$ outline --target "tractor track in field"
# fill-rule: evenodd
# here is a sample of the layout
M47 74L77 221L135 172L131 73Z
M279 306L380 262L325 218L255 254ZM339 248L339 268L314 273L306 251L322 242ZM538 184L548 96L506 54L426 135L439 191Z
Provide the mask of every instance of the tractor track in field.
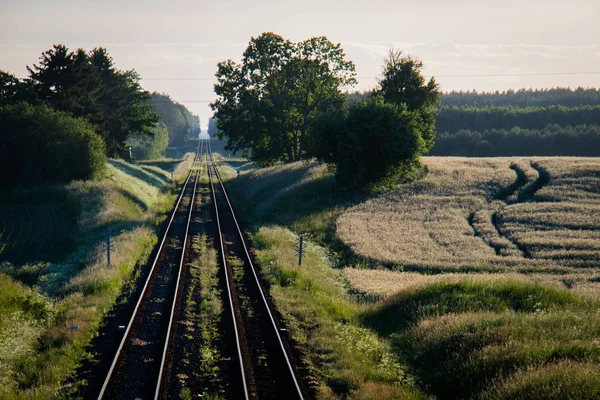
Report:
M517 163L511 163L510 168L516 173L516 179L512 184L502 190L495 196L494 200L498 200L503 203L492 210L482 209L470 213L467 219L469 224L473 230L475 236L480 238L495 251L496 255L503 256L514 253L517 249L524 258L532 258L530 250L502 230L502 217L501 213L506 207L531 201L534 201L535 195L538 191L549 183L550 179L549 173L535 162L530 162L529 165L537 174L537 178L532 181L528 178L527 174ZM489 221L495 232L485 234L481 225L487 225L488 221L479 221L478 213L489 211Z

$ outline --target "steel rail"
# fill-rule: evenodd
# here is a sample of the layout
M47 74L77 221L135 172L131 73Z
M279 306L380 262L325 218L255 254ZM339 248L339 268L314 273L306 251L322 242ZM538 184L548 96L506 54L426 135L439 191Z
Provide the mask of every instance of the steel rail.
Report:
M229 275L227 269L227 262L224 247L220 221L215 191L213 183L213 178L210 170L209 159L207 155L206 163L211 190L215 212L215 218L217 225L217 234L218 234L222 260L229 301L232 317L236 344L240 365L240 369L244 394L246 400L249 400L249 391L247 385L239 335L237 324L233 298L231 287L229 281ZM210 142L208 145L210 160L212 163L212 157L210 154Z
M212 151L209 141L208 146L208 153L212 165L231 213L246 255L249 264L264 304L267 311L282 352L285 359L295 386L298 395L301 400L305 399L304 398L286 350L274 317L263 290L251 257L245 242L245 240L238 222L233 208L217 168L212 156ZM214 198L214 199L216 208L216 198ZM214 196L214 189L213 191L213 198Z
M98 400L103 399L124 346L127 340L134 321L149 285L150 279L151 279L169 233L171 226L184 194L192 174L192 170L190 170L179 196L170 218L164 235L162 239L149 273L135 307L113 360L100 392L98 396Z
M186 227L179 266L175 288L173 301L170 312L170 316L167 330L166 337L161 359L161 363L154 398L154 400L158 400L159 398L167 356L169 349L169 343L171 339L171 334L175 311L183 268L183 266L185 259L187 242L192 215L194 208L197 187L200 171L197 169L190 207L187 219ZM202 147L198 146L199 150L196 154L195 164L198 157L202 158Z

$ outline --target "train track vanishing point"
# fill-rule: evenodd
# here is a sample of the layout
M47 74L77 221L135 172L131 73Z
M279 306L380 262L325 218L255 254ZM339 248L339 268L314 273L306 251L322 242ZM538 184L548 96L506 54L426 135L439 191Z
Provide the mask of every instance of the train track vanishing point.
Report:
M222 286L226 288L228 303L225 307L229 322L225 324L228 334L231 359L229 376L230 398L304 399L301 383L294 372L295 362L292 358L284 329L280 326L261 285L259 277L212 154L209 141L200 140L193 166L200 167L204 158L213 203L216 226L217 251L222 269ZM178 295L183 268L186 263L188 240L201 168L192 168L183 186L141 293L100 391L98 399L154 399L172 397L175 393L168 393L174 363L178 362L170 353L176 341L172 336L178 330L173 328L181 313L183 295Z

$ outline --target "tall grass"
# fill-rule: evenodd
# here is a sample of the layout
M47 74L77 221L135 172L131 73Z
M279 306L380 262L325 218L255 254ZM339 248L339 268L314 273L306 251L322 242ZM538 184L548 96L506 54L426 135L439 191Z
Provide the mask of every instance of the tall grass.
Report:
M558 274L523 274L514 272L504 273L449 273L429 275L413 272L392 271L383 269L345 268L344 273L347 280L352 289L358 293L363 294L365 298L383 300L399 291L430 284L442 282L446 283L464 281L491 283L496 281L509 279L532 283L542 284L556 288L567 288L576 293L583 294L589 297L594 297L600 294L600 273L596 271L590 271L586 273Z
M61 198L75 218L73 233L77 248L58 262L35 262L24 265L0 264L0 368L0 399L42 399L68 396L69 388L61 387L83 358L90 357L85 351L87 345L95 335L105 313L109 311L125 286L135 278L136 267L146 261L157 239L156 230L176 197L172 190L175 186L170 181L170 174L155 167L130 165L122 161L110 160L104 179L96 182L74 182L53 191L65 194ZM110 266L107 266L105 244L107 234L111 236L112 249ZM37 191L33 190L4 195L10 201ZM30 290L14 279L25 282L34 288Z
M597 362L600 358L600 348L594 340L600 328L600 315L593 310L598 309L598 300L585 297L569 291L523 280L499 279L488 282L465 280L454 282L438 282L410 287L400 291L383 302L373 306L360 317L383 337L389 337L396 354L411 367L410 371L419 377L423 386L442 399L486 397L493 393L506 399L511 390L522 390L525 385L539 385L540 394L544 392L543 385L548 383L550 372L558 374L565 393L582 393L589 397L599 387L600 375L585 378L586 388L568 388L579 363ZM552 369L556 362L562 363L559 372ZM575 365L570 371L568 365ZM528 371L528 377L521 371Z
M283 228L261 228L255 238L258 249L257 254L265 277L271 284L270 291L294 339L301 347L306 368L302 373L312 377L314 390L317 398L325 399L336 398L368 399L385 398L401 398L410 399L425 398L414 386L412 379L386 345L372 333L356 324L360 307L347 295L341 273L331 268L326 253L318 246L307 244L307 251L302 267L298 267L295 252L295 236Z
M271 284L271 292L295 340L302 345L321 398L402 398L407 392L391 392L386 372L402 370L397 387L419 396L424 392L440 398L598 398L598 360L600 352L595 336L600 329L598 312L600 281L592 260L600 239L595 232L600 162L594 159L526 158L469 159L425 157L428 173L422 180L365 201L364 194L338 192L325 166L313 163L301 163L246 172L229 183L241 214L259 230L256 239L263 272ZM296 267L293 237L275 223L312 237L310 248L317 249L317 266ZM340 242L352 250L354 257L338 253ZM415 272L390 271L383 268L410 269ZM398 367L382 368L387 359ZM357 268L334 270L331 265ZM379 270L367 270L365 266L379 266ZM326 245L328 252L313 243Z

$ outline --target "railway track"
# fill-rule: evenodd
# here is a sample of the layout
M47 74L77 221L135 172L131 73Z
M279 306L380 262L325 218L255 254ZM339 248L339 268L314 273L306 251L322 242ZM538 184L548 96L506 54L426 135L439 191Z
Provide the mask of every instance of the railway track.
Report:
M263 289L243 234L215 163L208 143L207 169L215 208L215 219L217 223L217 235L220 241L220 260L225 271L229 301L229 307L233 316L232 326L236 334L236 344L240 367L241 380L243 387L243 395L245 399L267 398L272 399L304 399L300 380L296 377L293 359L285 338L286 330L279 325L268 299Z
M294 372L295 366L286 337L286 331L281 327L262 286L246 242L211 152L210 142L200 140L194 165L185 182L136 305L99 393L98 399L155 399L178 398L178 393L172 393L177 386L175 374L181 361L176 354L182 353L177 347L177 323L181 318L185 285L181 281L186 275L183 269L187 262L190 231L200 176L206 169L211 199L214 207L215 241L222 270L223 304L225 309L223 329L226 337L228 364L226 375L229 391L225 397L235 399L304 399L302 384ZM191 388L191 393L200 394L199 388Z
M179 286L182 269L186 255L187 239L199 175L199 170L192 169L188 175L168 224L157 253L137 303L130 319L97 399L155 399L159 397L164 373L167 367L166 362L174 316L178 303L177 291ZM199 160L203 149L199 146L196 153L195 163Z

